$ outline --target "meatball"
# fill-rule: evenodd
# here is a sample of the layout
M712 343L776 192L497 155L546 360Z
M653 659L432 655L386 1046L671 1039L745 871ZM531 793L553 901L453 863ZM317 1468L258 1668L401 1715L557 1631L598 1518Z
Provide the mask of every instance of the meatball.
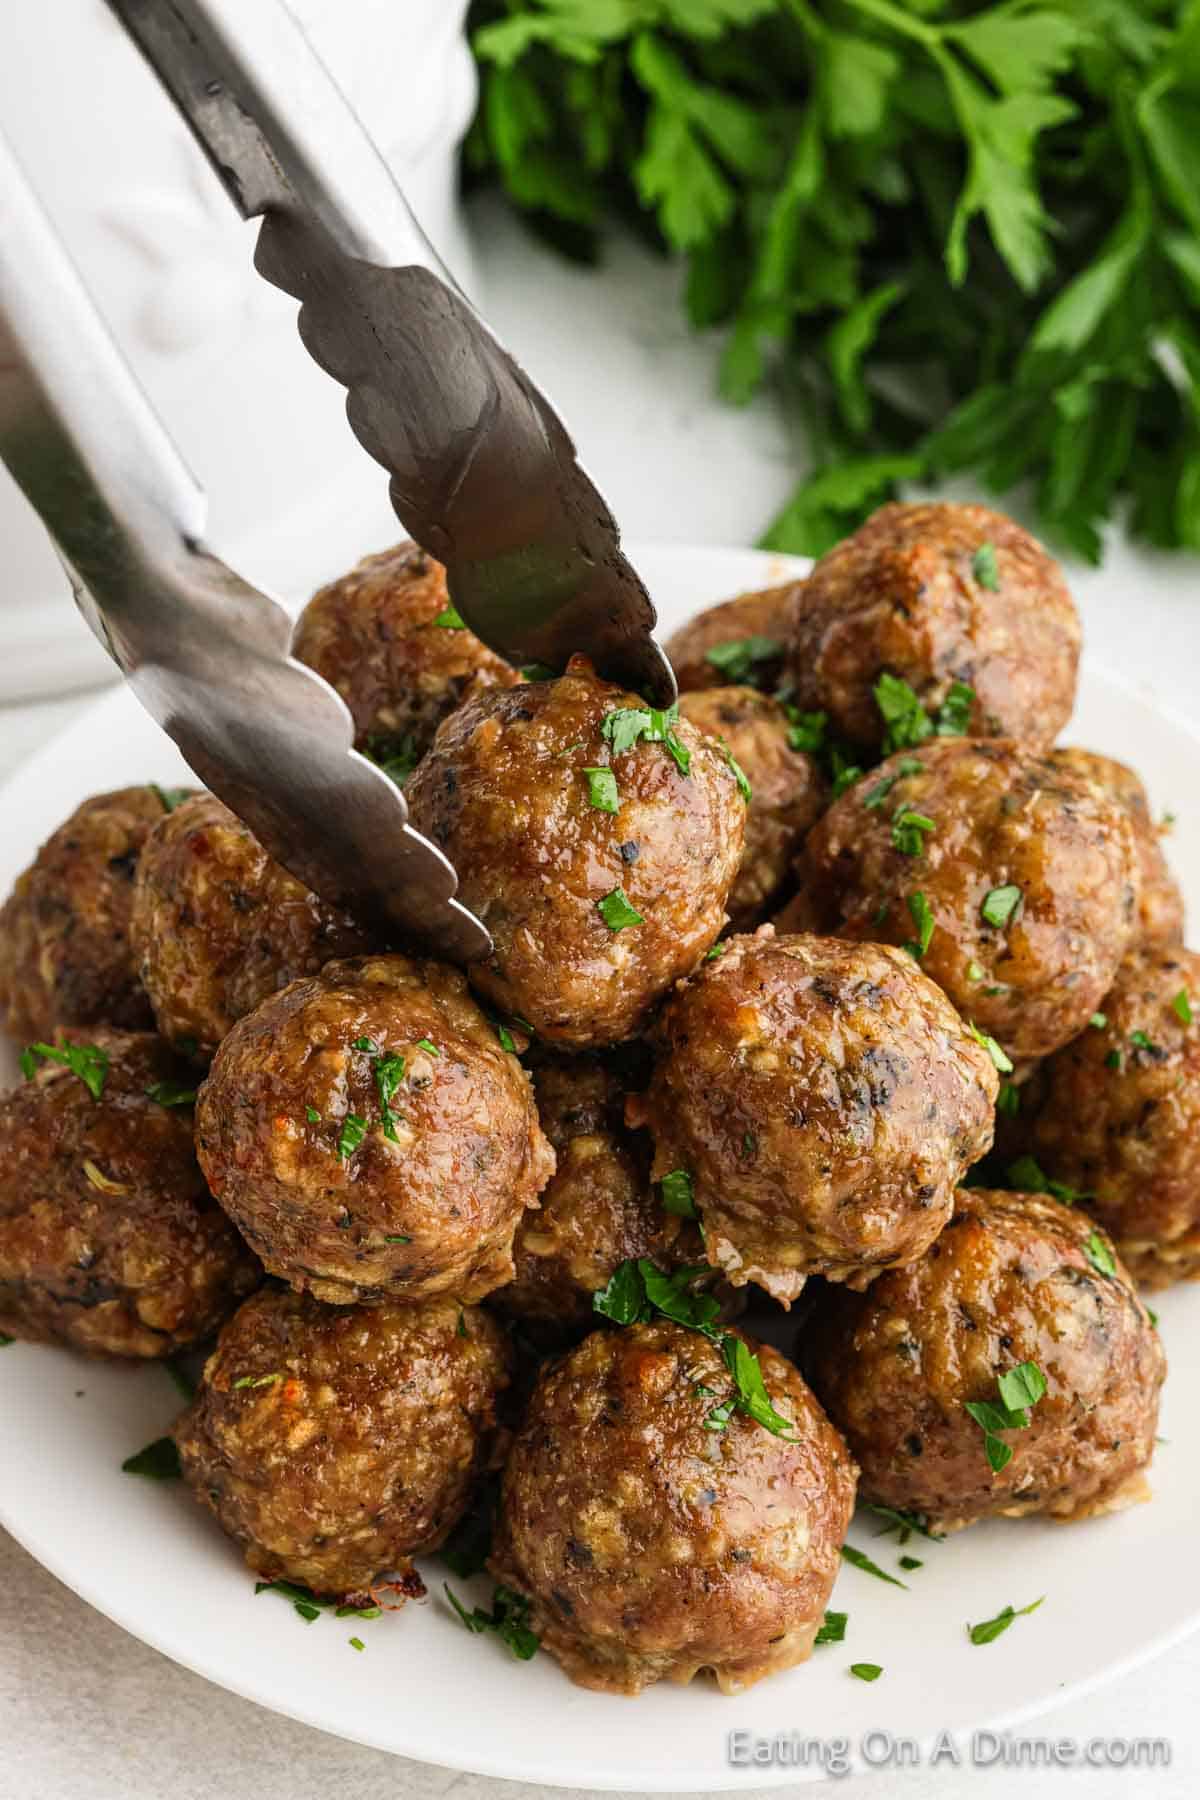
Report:
M179 1048L207 1061L236 1022L270 994L337 957L350 956L371 948L366 935L350 916L331 907L272 859L247 827L215 796L205 793L186 801L160 822L148 840L139 867L134 896L132 934L141 973L161 1033Z
M805 861L823 913L845 937L914 945L925 971L943 988L961 1012L998 1039L1016 1061L1046 1055L1074 1037L1099 1005L1136 930L1140 880L1126 811L1061 752L1030 753L1007 741L944 739L895 755L841 796L806 839Z
M911 1261L927 1248L950 1216L955 1184L991 1145L997 1074L989 1055L906 951L817 937L780 937L764 926L756 935L730 939L726 952L678 989L657 1022L661 1057L646 1096L629 1100L629 1117L654 1131L654 1178L682 1169L689 1174L709 1260L737 1287L753 1281L786 1305L799 1294L809 1273L864 1286L882 1267Z
M403 776L427 749L441 720L477 688L514 685L519 673L459 622L448 597L445 568L410 541L361 560L353 569L315 594L297 620L292 653L326 679L345 700L353 717L356 745Z
M803 1354L809 1379L861 1465L861 1498L919 1515L930 1530L956 1529L988 1516L1045 1513L1066 1520L1112 1511L1147 1496L1143 1472L1152 1456L1165 1362L1159 1340L1126 1272L1090 1219L1043 1194L960 1190L951 1223L919 1261L882 1275L864 1295L832 1289L823 1294L809 1323ZM1042 1372L1047 1392L1028 1409L1028 1427L1005 1430L990 1443L966 1404L1001 1402L998 1378L1030 1361Z
M194 1154L188 1072L154 1036L101 1030L86 1044L76 1038L72 1055L82 1075L50 1055L39 1059L31 1077L0 1100L0 1331L23 1339L65 1345L96 1355L159 1359L206 1338L261 1278L261 1269L207 1190Z
M596 1333L543 1372L505 1470L490 1569L498 1580L530 1598L530 1622L571 1679L584 1687L634 1694L660 1678L685 1683L707 1668L727 1695L808 1658L834 1581L854 1501L855 1470L842 1442L794 1367L773 1349L742 1339L758 1355L770 1402L794 1430L781 1437L737 1411L722 1430L712 1428L713 1394L728 1396L731 1380L720 1348L707 1337L673 1323L662 1322Z
M672 635L665 647L681 693L736 682L746 682L765 692L773 692L780 684L795 609L806 583L794 581L764 590L744 594L702 611Z
M817 563L806 586L804 606L795 613L789 667L797 706L827 712L836 734L870 750L884 741L885 723L872 691L885 671L907 682L931 714L946 701L955 682L973 689L969 728L974 736L1008 736L1040 748L1052 742L1073 709L1082 634L1078 614L1059 567L1038 542L1010 519L983 506L923 503L887 505Z
M1142 952L1125 961L1092 1026L1040 1067L1040 1101L1030 1123L1034 1156L1047 1175L1081 1192L1081 1202L1112 1234L1129 1269L1148 1287L1162 1287L1177 1279L1200 1277L1200 954L1182 950Z
M1184 937L1185 911L1183 895L1164 854L1160 832L1153 822L1147 791L1135 771L1114 759L1082 749L1068 748L1055 753L1062 763L1078 769L1123 806L1130 817L1136 858L1139 866L1141 894L1137 932L1139 949L1169 949L1181 944Z
M45 842L32 865L19 877L0 915L0 1009L6 1029L22 1042L51 1039L60 1026L88 1026L100 1023L131 1031L152 1026L154 1017L140 982L129 936L135 874L143 845L153 825L164 817L164 796L160 790L146 784L97 795L85 801Z
M364 1603L380 1585L402 1596L425 1592L410 1558L440 1545L468 1506L475 1483L495 1447L496 1398L510 1383L509 1354L503 1331L486 1315L446 1297L372 1307L325 1307L308 1296L268 1288L248 1300L224 1329L192 1403L174 1428L184 1475L199 1500L243 1549L248 1566L269 1580L286 1578L324 1596Z
M470 996L464 975L444 965L393 955L336 962L263 1001L223 1041L199 1096L196 1148L210 1187L273 1274L331 1304L421 1299L445 1293L473 1302L512 1278L513 1231L554 1170L554 1155L539 1127L529 1078Z
M727 904L732 926L739 931L759 923L780 894L799 844L828 804L828 786L814 757L791 747L791 726L781 704L751 687L731 686L685 694L680 702L680 714L698 729L717 739L731 753L751 787L741 865Z
M471 980L482 994L549 1042L580 1050L635 1037L662 995L697 963L725 923L725 906L742 854L746 806L723 750L688 723L647 709L636 696L597 679L578 657L561 679L479 694L446 721L407 789L412 824L444 849L460 874L459 898L492 931L494 957L471 966Z
M540 1198L540 1209L522 1215L513 1246L515 1279L491 1297L497 1308L531 1326L539 1340L562 1341L594 1325L593 1297L624 1260L647 1257L665 1268L702 1260L703 1251L694 1224L663 1209L649 1178L650 1149L645 1137L624 1127L624 1088L615 1071L597 1057L583 1055L545 1060L532 1072L540 1122L557 1158L557 1170Z

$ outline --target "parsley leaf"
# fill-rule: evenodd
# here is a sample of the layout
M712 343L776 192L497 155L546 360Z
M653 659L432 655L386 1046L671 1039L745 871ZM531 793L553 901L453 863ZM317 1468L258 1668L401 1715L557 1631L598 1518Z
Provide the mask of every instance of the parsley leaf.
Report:
M924 892L915 892L907 897L908 911L918 934L916 941L907 943L905 947L916 960L920 960L929 949L936 925L935 915Z
M337 1155L343 1161L350 1159L361 1143L367 1131L367 1121L360 1115L350 1113L345 1116L340 1132L337 1145Z
M675 1215L693 1218L697 1217L691 1175L687 1170L677 1169L661 1177L660 1186L663 1206L666 1211Z
M1021 905L1023 896L1021 888L1013 883L990 889L981 905L981 914L988 924L1002 929L1012 921Z
M844 1642L848 1613L828 1610L824 1613L823 1622L818 1629L814 1639L814 1645Z
M592 808L613 814L619 812L620 802L617 780L611 768L604 766L589 766L582 770L587 783L589 803Z
M197 1088L165 1079L145 1090L147 1097L164 1108L170 1109L194 1105L197 1097Z
M929 0L851 0L836 6L786 0L475 0L471 20L482 95L467 153L473 179L494 182L562 251L588 262L621 214L640 209L644 230L687 264L682 301L696 328L722 327L721 390L739 404L769 380L788 398L808 433L811 469L765 532L769 547L821 554L903 484L965 471L998 493L1024 485L1050 537L1092 560L1100 557L1102 524L1119 509L1139 537L1162 546L1197 544L1200 273L1192 9L1157 0L974 0L970 9ZM968 578L999 594L995 544L986 540L967 553ZM895 372L918 372L902 391Z
M432 622L435 627L453 630L466 630L466 624L457 610L452 604L448 604L435 618Z
M705 660L724 675L732 685L760 685L756 665L777 661L784 654L784 644L779 640L759 635L752 635L745 638L730 640L713 645L705 654Z
M884 757L899 749L917 745L933 734L934 727L919 698L908 682L885 671L872 688L876 704L885 726L882 748Z
M998 1436L998 1432L1025 1429L1030 1425L1029 1409L1045 1396L1047 1385L1044 1375L1035 1363L1027 1361L997 1377L998 1401L964 1401L964 1408L983 1431L986 1457L993 1472L1001 1472L1012 1458L1013 1448Z
M145 1448L126 1459L121 1465L123 1472L155 1480L169 1480L181 1478L182 1468L177 1447L172 1437L164 1436L148 1444Z
M55 1046L39 1042L26 1047L19 1059L21 1071L27 1081L35 1074L38 1060L53 1061L66 1067L83 1082L94 1100L101 1100L109 1066L109 1057L107 1052L95 1044L84 1045L71 1043Z
M528 1661L536 1654L540 1644L540 1637L528 1623L531 1605L528 1598L502 1585L495 1588L490 1612L476 1606L469 1612L447 1583L443 1585L445 1593L460 1621L468 1631L474 1634L494 1633L518 1660Z
M1029 1615L1035 1611L1043 1604L1044 1595L1026 1606L1015 1609L1008 1604L993 1618L967 1627L969 1637L972 1644L979 1645L990 1643L1007 1630L1016 1618Z
M622 887L617 886L595 904L605 924L611 932L616 933L625 928L643 923L645 918L632 906Z

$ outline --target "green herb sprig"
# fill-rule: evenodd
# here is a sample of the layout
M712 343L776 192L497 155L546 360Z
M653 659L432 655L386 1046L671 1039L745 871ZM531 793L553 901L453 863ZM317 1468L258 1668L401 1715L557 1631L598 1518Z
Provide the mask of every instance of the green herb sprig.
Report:
M820 554L904 483L967 471L1000 495L1024 483L1051 538L1098 561L1103 524L1121 502L1134 535L1155 545L1200 548L1200 144L1194 8L1177 0L707 0L475 0L471 16L482 91L466 159L474 181L491 181L562 252L591 262L614 218L629 215L686 264L685 307L694 328L722 328L721 392L739 404L770 382L798 409L808 433L811 467L765 534L769 548ZM1003 597L995 543L985 539L964 555L963 578Z

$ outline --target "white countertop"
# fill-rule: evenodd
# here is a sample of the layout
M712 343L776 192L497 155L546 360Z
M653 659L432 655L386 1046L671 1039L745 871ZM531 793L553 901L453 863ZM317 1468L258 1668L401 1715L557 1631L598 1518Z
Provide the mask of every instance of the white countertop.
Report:
M301 1800L310 1794L374 1800L398 1794L431 1800L453 1791L469 1800L535 1800L543 1793L401 1760L344 1743L256 1708L170 1663L86 1607L0 1531L0 1800L122 1800L131 1793L177 1800ZM752 542L792 485L800 447L769 402L737 412L714 399L712 347L685 332L670 271L633 245L618 246L601 274L570 269L545 253L496 210L484 208L476 217L485 304L491 320L558 402L630 538L734 544ZM1103 572L1071 571L1083 607L1090 654L1174 710L1191 716L1200 661L1200 561L1142 555L1117 541ZM1200 1789L1199 1635L1167 1656L1084 1699L1061 1706L1027 1729L1051 1738L1164 1736L1174 1744L1171 1769L1132 1775L1110 1770L1077 1775L1091 1800L1136 1791L1181 1798ZM1007 1791L1015 1777L1026 1800L1065 1792L1070 1772L943 1768L843 1779L836 1790L849 1797L886 1792L898 1800L940 1800ZM78 694L66 700L0 709L0 775L8 772L89 704ZM381 477L363 504L363 551L388 541ZM1138 1579L1137 1570L1113 1569L1114 1658L1120 1656L1120 1584Z

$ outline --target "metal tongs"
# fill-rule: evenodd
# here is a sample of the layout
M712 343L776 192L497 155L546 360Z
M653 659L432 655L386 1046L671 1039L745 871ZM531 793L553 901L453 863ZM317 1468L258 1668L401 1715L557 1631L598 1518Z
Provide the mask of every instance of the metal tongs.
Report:
M371 139L279 0L108 0L164 84L244 217L263 217L254 260L261 275L300 300L299 333L312 358L348 389L347 415L358 440L389 473L393 508L413 539L447 566L450 596L468 626L509 660L561 668L574 650L586 652L602 673L665 705L675 698L674 675L652 636L656 616L644 586L620 550L618 528L553 407L491 334L438 260ZM434 953L463 960L490 953L489 933L454 897L458 878L441 851L409 826L402 792L353 748L351 715L330 685L290 657L287 613L204 546L205 500L101 322L77 274L0 138L0 455L49 529L87 622L195 772L245 820L277 859L326 899Z

